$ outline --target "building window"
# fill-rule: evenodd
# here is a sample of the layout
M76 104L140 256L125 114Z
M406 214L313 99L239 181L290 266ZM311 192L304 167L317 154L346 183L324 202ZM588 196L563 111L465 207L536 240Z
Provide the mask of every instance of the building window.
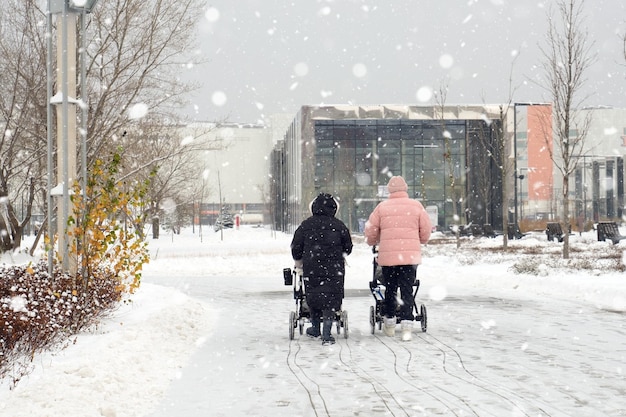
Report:
M378 202L387 197L380 193L392 175L402 175L409 184L409 197L419 199L425 205L435 205L441 208L452 199L461 204L465 193L465 150L466 130L465 121L395 120L325 120L315 121L315 175L314 182L316 192L328 191L341 198L341 218L353 228L358 227L359 219L367 218ZM454 213L440 210L441 215L446 217L445 222L450 224ZM457 213L463 209L457 206Z

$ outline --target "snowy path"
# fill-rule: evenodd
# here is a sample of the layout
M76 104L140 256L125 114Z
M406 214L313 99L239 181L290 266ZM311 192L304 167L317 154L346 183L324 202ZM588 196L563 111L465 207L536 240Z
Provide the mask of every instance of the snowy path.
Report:
M291 287L280 287L281 259L264 259L271 264L256 276L223 275L185 278L175 284L190 294L211 304L219 313L207 342L194 356L151 417L196 416L415 416L541 416L564 417L626 416L626 381L623 368L626 358L624 314L594 308L584 301L561 300L553 297L526 296L514 290L486 290L458 281L447 286L448 296L442 301L422 300L429 292L428 283L423 285L417 300L428 307L428 332L414 331L414 340L408 343L384 336L379 330L372 336L369 325L369 307L374 302L367 289L367 250L352 256L351 263L363 265L364 279L349 281L344 307L349 313L349 339L340 336L335 346L323 347L320 342L299 335L291 342L288 337L288 315L293 306ZM452 271L450 264L429 264L430 275L472 274L473 268ZM491 267L488 273L496 278L503 271ZM167 277L152 277L151 282L163 284Z
M0 391L0 415L16 417L114 417L301 416L324 417L365 416L626 417L626 282L623 272L601 271L602 264L592 264L597 270L554 267L561 245L547 241L541 232L509 244L530 250L501 251L498 239L465 240L460 250L445 237L424 247L424 263L417 272L422 284L417 299L428 307L428 332L414 331L414 340L407 343L370 332L369 309L373 302L367 286L371 276L371 250L355 237L355 250L348 260L344 308L349 314L349 337L330 347L298 335L289 341L289 312L295 308L291 288L282 284L282 268L292 266L289 249L290 236L258 228L248 228L219 235L186 233L149 242L153 259L144 269L143 284L137 294L94 331L78 335L65 350L37 356L32 374L22 380L16 389ZM575 251L585 259L605 259L615 250L626 260L623 243L612 247L590 233L573 237ZM529 265L529 259L537 263L538 275L513 274L511 265Z

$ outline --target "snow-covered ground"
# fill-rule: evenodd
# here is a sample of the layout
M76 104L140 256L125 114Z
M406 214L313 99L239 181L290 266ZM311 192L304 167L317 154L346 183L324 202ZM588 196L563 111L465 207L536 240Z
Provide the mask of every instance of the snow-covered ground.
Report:
M5 382L0 388L0 416L130 417L251 416L444 416L626 416L626 324L626 281L623 273L554 267L562 246L537 233L509 243L511 247L527 247L532 256L500 251L501 238L465 240L460 248L436 235L424 251L424 263L417 272L422 283L417 299L428 308L428 332L416 328L411 343L383 336L378 330L372 335L369 323L371 264L371 250L356 236L354 252L348 259L344 308L349 314L349 338L339 337L336 345L326 347L297 333L294 340L288 339L289 314L294 308L292 288L283 284L282 268L292 266L289 250L290 236L260 228L244 227L219 233L187 229L180 235L166 235L150 242L152 261L145 269L143 286L135 296L94 332L77 335L65 350L36 357L32 372L11 391ZM613 249L611 243L596 242L593 233L572 236L573 257L587 263ZM538 271L537 275L515 274L512 267L523 262L526 268Z

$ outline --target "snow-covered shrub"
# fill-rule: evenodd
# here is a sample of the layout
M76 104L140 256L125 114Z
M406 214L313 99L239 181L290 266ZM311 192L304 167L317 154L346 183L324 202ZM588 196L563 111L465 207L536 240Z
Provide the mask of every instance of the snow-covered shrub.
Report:
M543 264L533 257L523 257L518 261L513 264L510 268L511 271L517 274L541 275L545 275L545 268L542 267Z
M81 277L74 277L55 269L53 278L49 275L47 262L42 261L34 265L6 266L0 267L0 319L3 323L0 327L0 379L11 378L13 384L17 383L21 377L29 371L30 363L35 354L54 348L58 348L69 342L69 336L92 326L114 309L121 297L120 288L106 270L98 270L85 286Z
M34 354L68 343L70 336L98 323L101 318L114 310L125 294L132 293L140 284L142 267L150 258L141 228L142 218L147 212L142 206L148 183L127 184L120 180L121 158L119 152L113 154L108 163L98 159L91 168L84 197L78 185L74 187L72 216L68 220L71 255L77 260L78 270L74 273L63 272L56 266L51 277L45 260L33 265L0 267L0 379L11 378L14 385L28 371Z

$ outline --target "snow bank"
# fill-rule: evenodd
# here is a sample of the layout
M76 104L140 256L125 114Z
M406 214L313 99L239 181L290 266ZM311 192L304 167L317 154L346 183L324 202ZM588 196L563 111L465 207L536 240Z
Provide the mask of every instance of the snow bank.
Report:
M53 355L44 355L38 362L33 373L23 379L9 396L4 395L9 388L4 385L0 386L4 392L0 397L0 414L15 417L25 416L56 417L63 415L91 417L109 417L141 415L152 409L192 354L204 341L211 328L213 315L208 306L173 289L150 284L143 284L131 302L122 307L93 334L82 334L77 337L76 343ZM63 395L59 397L59 386L63 387Z

